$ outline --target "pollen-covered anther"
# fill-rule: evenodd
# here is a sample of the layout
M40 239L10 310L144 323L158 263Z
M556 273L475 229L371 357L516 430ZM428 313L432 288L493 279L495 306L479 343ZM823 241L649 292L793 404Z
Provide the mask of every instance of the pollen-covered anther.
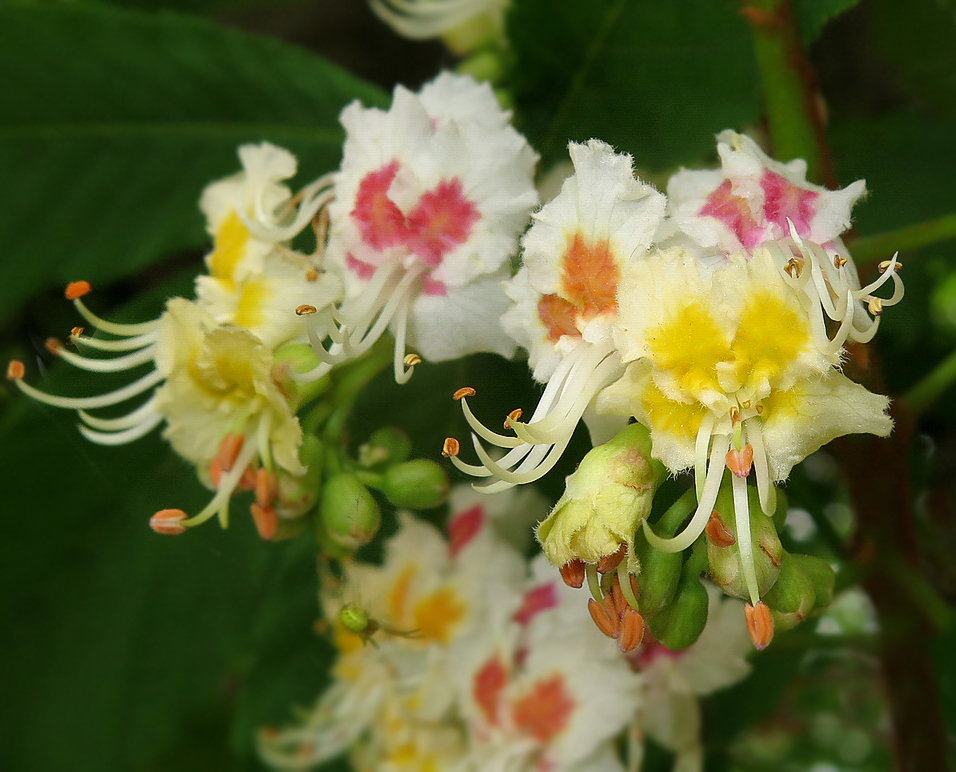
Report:
M618 645L622 652L627 653L637 648L643 640L645 626L643 617L639 612L629 607L624 613L620 623L620 629L618 639Z
M318 280L320 275L318 270L314 268L310 268L306 271L305 276L306 280L310 282L314 282Z
M848 261L848 259L840 255L836 255L833 260L834 265L837 269L841 269Z
M25 374L25 366L20 360L11 360L8 365L6 376L8 380L17 381L23 378Z
M606 603L600 604L592 598L588 598L588 610L592 620L601 632L610 638L616 638L619 633L619 619L617 615L608 609Z
M606 573L615 570L624 558L626 553L626 545L622 544L617 551L609 555L602 556L597 563L596 568L599 573Z
M870 314L874 316L880 316L883 312L883 299L878 297L873 297L868 302L868 309Z
M210 478L214 488L218 490L223 473L222 465L218 458L214 458L210 464L209 471Z
M252 503L250 509L255 525L260 537L267 542L274 537L277 528L278 520L275 510L271 506L265 507L261 506L257 503Z
M244 444L244 435L231 433L226 434L221 443L217 456L219 462L223 471L227 472L232 469Z
M255 491L257 482L257 475L256 470L251 464L245 468L237 484L240 489L247 491Z
M80 337L83 333L85 331L83 327L77 326L71 328L70 337L73 338Z
M765 409L764 405L760 404L757 404L755 408L755 412L756 412L758 416L763 414Z
M740 409L735 405L730 408L729 412L732 424L735 426L739 423L740 419Z
M177 509L165 509L159 511L152 516L149 522L150 527L154 532L165 535L178 535L184 533L187 529L181 522L187 519L187 514L181 510Z
M734 536L715 509L711 514L705 530L706 535L712 544L718 547L728 547L732 546L737 542Z
M504 429L511 429L513 424L514 423L519 421L523 413L522 409L518 408L510 412L506 418L504 422Z
M86 280L71 282L67 285L65 292L65 296L67 300L76 300L88 294L91 290L91 285Z
M298 306L295 310L296 315L301 316L311 315L317 313L317 309L315 306L308 304L303 304Z
M476 394L476 390L471 387L462 387L455 391L452 396L455 401L460 401L462 398L474 396Z
M745 606L745 614L748 631L755 647L759 650L765 649L770 643L774 634L774 624L771 612L768 606L759 600L755 607L748 603Z
M55 337L48 337L44 344L45 348L53 355L58 356L64 347L64 345L62 341Z
M271 506L277 497L278 493L278 479L275 473L260 467L256 472L256 483L255 487L256 503L261 507L265 508Z
M444 440L442 451L442 455L445 457L453 457L458 455L460 451L460 443L456 438L449 437Z
M727 467L736 477L745 478L749 475L753 465L753 447L749 444L745 444L741 450L732 448L726 453L725 462Z
M562 578L567 586L578 589L582 587L586 577L586 566L583 560L577 559L573 559L559 569Z
M893 260L886 260L878 263L878 270L881 274L885 272L891 265L894 265ZM895 264L894 270L898 273L902 269L902 265L898 260Z
M785 272L793 279L799 279L802 274L804 266L803 261L797 258L791 257L784 267Z
M405 355L403 362L404 366L410 368L421 364L422 360L420 356L414 353L410 353Z

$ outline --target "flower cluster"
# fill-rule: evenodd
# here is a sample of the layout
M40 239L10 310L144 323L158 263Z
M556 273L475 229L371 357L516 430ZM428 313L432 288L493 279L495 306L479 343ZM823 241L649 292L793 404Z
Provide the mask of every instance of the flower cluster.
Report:
M666 197L633 176L631 158L596 140L570 147L574 171L556 198L537 212L523 242L523 266L507 288L514 305L502 319L505 328L528 350L534 377L548 385L529 421L513 410L504 423L513 434L494 433L475 418L467 401L474 389L458 390L480 464L471 465L458 458L459 443L449 438L444 449L461 471L493 480L479 488L491 492L537 479L553 467L581 418L591 417L592 439L599 444L633 418L650 431L651 455L674 474L693 469L697 504L681 533L663 539L630 503L593 516L642 523L648 542L660 551L679 552L693 545L704 532L735 547L742 581L724 588L749 601L748 612L757 645L764 645L773 624L760 599L775 582L780 566L759 582L747 479L753 478L764 520L777 511L775 484L786 480L795 464L836 436L862 432L885 436L891 429L886 399L849 380L840 370L848 342L866 343L874 336L884 307L898 303L903 294L896 257L880 265L881 276L863 288L840 237L849 224L851 206L865 192L862 181L836 192L807 183L803 161L780 164L767 157L751 139L728 131L717 138L722 167L719 171L680 171L670 180ZM576 559L594 567L621 549L632 555L630 537L610 544L602 556L581 548L574 533L549 527L538 535L558 566L580 586ZM717 507L719 493L728 490L732 505ZM894 288L888 298L875 294L891 280ZM483 443L506 449L495 459ZM721 517L734 519L732 535ZM630 557L628 571L640 571Z

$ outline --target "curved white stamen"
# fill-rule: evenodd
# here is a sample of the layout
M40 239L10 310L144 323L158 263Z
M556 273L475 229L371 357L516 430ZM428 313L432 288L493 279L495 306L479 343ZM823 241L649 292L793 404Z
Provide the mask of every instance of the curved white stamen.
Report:
M724 458L730 446L729 438L725 435L714 435L704 488L696 510L690 522L680 534L671 538L664 538L655 534L647 520L643 521L644 531L651 545L657 549L666 552L680 552L693 544L703 531L714 508L724 471L725 464Z
M91 349L109 352L126 351L138 349L156 342L158 335L158 331L154 331L119 340L107 340L86 336L70 335L69 339L79 346L83 346Z
M893 278L898 279L897 273L898 263L898 252L893 257L883 273L878 278L868 285L855 292L854 295L857 299L862 299L872 294ZM891 304L888 300L883 303Z
M164 420L164 415L156 413L149 418L136 425L122 431L110 432L102 432L93 430L81 423L77 425L80 432L87 440L100 445L111 446L125 444L146 435Z
M846 298L846 313L841 322L838 330L834 337L829 343L826 348L826 352L830 354L834 354L840 351L843 347L853 328L853 324L855 304L852 297L852 292L848 290Z
M260 462L267 471L271 471L273 467L273 460L271 450L270 436L271 426L271 415L269 411L265 409L258 424L256 432L256 440Z
M749 504L746 479L731 474L731 481L737 531L737 544L745 580L751 600L752 605L756 605L759 600L759 595L753 551L753 546L750 523Z
M262 197L266 188L261 188L253 206L253 216L249 215L242 206L236 207L235 211L245 226L255 238L269 242L288 241L300 233L320 209L334 199L334 191L331 187L334 175L328 174L309 184L299 193L300 201L291 222L284 224L276 224L276 213L266 211L263 205Z
M246 438L241 451L232 468L221 476L219 487L213 498L200 513L191 518L181 521L182 526L191 527L201 524L218 513L224 528L228 521L228 502L245 470L257 455L258 451L257 444Z
M151 345L128 355L111 358L101 358L97 359L85 357L61 347L57 349L56 355L78 368L92 372L118 372L134 368L153 360L155 355L156 345Z
M21 379L16 380L17 387L27 395L38 401L52 406L75 410L86 409L93 409L120 403L143 392L164 380L163 374L157 371L152 371L130 384L112 392L92 397L79 398L59 397L45 393L26 383Z
M132 323L128 324L111 322L101 318L95 314L85 305L81 299L73 299L74 306L87 322L101 331L111 334L124 337L130 337L153 332L157 329L160 323L158 319L140 323Z
M709 412L703 416L695 441L695 466L694 471L696 496L699 501L703 493L705 482L708 453L711 438L716 421L716 417L713 413Z
M78 415L85 424L91 428L109 432L125 429L141 423L146 418L154 413L155 395L139 407L123 416L106 419L93 416L83 410L78 410Z
M489 471L503 483L506 483L505 488L520 484L525 484L538 479L548 472L556 464L571 438L570 433L563 442L552 445L541 445L533 446L532 452L512 471L505 468L495 462L483 447L476 436L472 435L473 445L480 460ZM545 450L547 455L538 464L526 464L533 467L530 471L524 471L523 467L531 456L534 450ZM486 486L478 489L487 492L494 492L489 490L493 486ZM495 491L503 489L496 484Z
M467 397L461 397L460 402L465 419L474 432L486 441L503 448L513 448L524 444L522 440L516 437L511 437L496 433L492 431L479 421L472 411L467 401Z
M413 373L414 367L405 367L404 362L406 347L406 340L409 309L414 299L413 293L406 293L395 317L395 332L393 356L393 370L396 383L401 384L407 383Z
M746 420L744 425L747 435L747 439L753 449L753 461L758 493L762 511L769 516L773 515L776 509L776 490L770 478L769 461L762 435L762 422L759 416Z
M852 339L857 342L863 344L870 342L876 334L880 324L881 316L877 316L872 320L870 325L866 329L854 328L852 335Z

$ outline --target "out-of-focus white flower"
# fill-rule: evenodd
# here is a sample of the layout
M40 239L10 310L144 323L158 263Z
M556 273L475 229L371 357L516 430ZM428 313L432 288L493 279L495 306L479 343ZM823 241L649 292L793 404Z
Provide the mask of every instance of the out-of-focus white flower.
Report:
M490 430L475 419L464 396L460 399L473 433L473 443L482 465L469 465L452 455L453 464L469 475L498 478L481 490L492 492L537 479L551 469L562 454L582 416L599 393L622 375L623 368L612 333L618 317L618 288L623 270L645 257L664 216L665 198L650 186L634 178L630 155L615 153L609 145L593 139L589 143L568 145L576 174L565 181L560 194L534 215L533 224L523 240L523 265L506 290L514 304L501 319L506 330L528 351L535 379L548 384L530 420L522 423L514 413L505 422L516 434L510 437ZM482 440L509 450L501 459L494 460L482 446ZM624 425L621 421L608 436Z
M425 39L437 37L454 30L467 22L475 22L480 17L487 25L500 30L504 11L510 0L371 0L371 6L375 13L401 35L413 39Z
M365 353L390 326L395 336L395 375L403 383L412 373L403 363L406 340L427 360L446 360L477 351L491 351L509 356L515 348L497 321L508 304L500 285L509 275L508 262L537 199L532 178L537 157L523 137L510 126L510 114L500 108L490 88L467 77L444 73L415 94L397 86L389 111L350 104L340 116L347 133L342 165L335 177L335 200L329 205L330 233L326 258L343 272L347 297L334 314L310 313L306 316L313 347L323 363L301 379L320 378L336 364Z

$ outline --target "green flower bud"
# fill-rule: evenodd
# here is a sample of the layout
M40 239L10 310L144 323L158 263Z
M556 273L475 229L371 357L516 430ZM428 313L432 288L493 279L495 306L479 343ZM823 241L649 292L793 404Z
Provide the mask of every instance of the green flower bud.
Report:
M397 464L407 460L412 450L412 443L410 437L401 429L397 427L384 427L373 433L367 442L359 448L358 456L359 464L366 468L370 468L387 464Z
M813 582L792 554L784 553L779 574L775 583L763 596L763 600L772 611L775 629L780 630L790 629L806 619L813 609L815 601L815 592Z
M682 577L672 601L655 615L647 620L648 627L656 640L671 650L678 651L686 648L696 642L705 627L708 615L709 597L706 589L698 577L691 573L685 573Z
M450 485L449 478L443 468L435 462L425 459L419 459L394 465L386 470L381 489L391 503L398 507L405 507L413 509L428 509L438 506L444 502L447 497Z
M319 362L310 345L301 343L290 343L280 346L274 353L272 375L275 382L293 405L302 405L314 399L326 391L331 383L327 376L312 382L298 382L289 377L289 372L306 372L316 366Z
M750 601L750 596L746 583L739 549L737 527L731 486L722 486L714 510L731 538L726 546L724 538L717 542L708 535L707 544L710 573L714 581L726 594ZM761 512L757 491L748 486L749 517L758 591L760 598L771 588L777 579L784 556L784 551L777 534L773 519Z
M622 544L628 546L628 571L639 571L639 563L633 552L633 540L638 525L649 513L655 491L666 474L664 467L650 456L651 445L648 431L637 423L628 426L610 441L591 450L584 458L575 472L567 477L565 492L547 518L538 525L536 535L551 563L560 567L575 559L595 564L603 557L616 553Z
M636 576L641 613L647 619L657 614L672 600L679 586L683 564L683 553L665 553L650 546L643 534L638 534L635 543L635 552L640 563L640 572Z
M831 565L821 558L809 555L795 554L791 556L797 564L807 575L813 585L815 600L812 611L817 612L826 608L832 600L835 580L835 573Z
M341 473L332 477L326 482L322 492L320 515L327 536L334 543L347 549L354 550L371 541L377 532L381 522L381 516L378 505L366 487L353 474Z
M299 451L299 460L306 469L306 474L299 476L295 476L280 472L278 476L278 496L274 506L280 521L297 518L312 508L317 500L322 476L325 447L315 435L304 435Z

